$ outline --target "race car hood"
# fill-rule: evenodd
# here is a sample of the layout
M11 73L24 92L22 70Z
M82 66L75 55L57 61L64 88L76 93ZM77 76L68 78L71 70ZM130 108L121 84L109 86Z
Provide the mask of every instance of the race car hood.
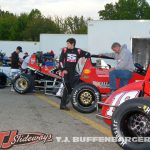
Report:
M111 123L111 118L116 107L117 107L121 104L127 100L128 100L138 97L143 87L142 84L143 86L143 81L138 81L140 82L135 82L125 86L121 88L116 91L106 99L105 104L103 105L101 114L106 117L104 120L106 123L110 125ZM108 118L110 119L105 119Z

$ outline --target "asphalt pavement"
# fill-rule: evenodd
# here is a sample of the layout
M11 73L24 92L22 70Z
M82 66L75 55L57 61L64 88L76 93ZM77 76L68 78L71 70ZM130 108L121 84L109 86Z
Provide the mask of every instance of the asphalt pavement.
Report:
M0 89L0 148L11 145L12 147L9 149L16 150L113 150L122 150L116 143L110 142L103 142L104 137L111 136L111 133L109 128L103 121L96 118L95 113L89 114L82 114L77 112L69 105L72 111L64 111L59 109L59 105L60 99L52 96L48 96L40 93L33 93L22 95L10 91L10 88L6 88L4 89ZM42 135L38 140L32 139L41 134L46 136L44 137L50 137L42 139ZM4 139L4 132L7 136ZM15 138L11 139L15 134Z

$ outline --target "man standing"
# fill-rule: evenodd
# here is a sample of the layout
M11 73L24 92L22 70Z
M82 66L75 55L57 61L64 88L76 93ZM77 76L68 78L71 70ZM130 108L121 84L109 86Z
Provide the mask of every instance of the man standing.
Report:
M69 109L70 108L66 107L67 97L68 94L71 94L73 85L73 80L75 73L76 64L77 64L79 58L84 57L89 57L89 53L78 48L75 48L76 42L77 41L73 38L69 38L66 42L67 42L67 47L62 49L62 50L59 61L60 70L62 71L62 74L64 74L64 79L65 87L63 93L63 95L61 99L60 109L69 110Z
M11 75L12 77L19 71L20 63L19 65L20 62L19 57L19 53L22 52L22 47L18 46L16 49L16 51L14 51L11 55Z
M132 76L132 73L134 69L134 66L132 57L132 53L128 50L126 45L121 46L120 43L115 42L115 43L112 44L111 49L115 52L113 53L107 54L103 54L106 56L113 57L116 61L117 59L117 63L116 67L110 69L109 77L110 83L110 85L111 93L115 91L116 89L117 91L116 80L116 79L120 78L120 87L122 87L126 85Z
M31 56L28 55L23 61L21 67L22 70L26 72L26 71L28 67L29 61L30 63Z

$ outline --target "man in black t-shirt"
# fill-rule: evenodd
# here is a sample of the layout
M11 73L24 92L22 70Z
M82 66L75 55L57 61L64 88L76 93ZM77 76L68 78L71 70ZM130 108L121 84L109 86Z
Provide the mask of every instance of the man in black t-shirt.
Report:
M13 78L15 75L16 74L20 71L19 68L20 66L19 53L22 52L22 47L18 46L16 49L16 51L14 51L11 55L11 77Z
M11 55L11 69L19 69L19 61L20 63L19 58L19 53L22 52L22 47L18 46L16 49L16 51L14 51Z
M89 57L90 54L89 53L78 48L75 48L76 40L74 38L70 38L66 41L67 43L67 47L62 49L62 50L59 61L59 67L62 72L63 75L64 73L64 79L65 87L63 93L62 99L61 100L60 109L61 109L69 110L70 109L66 107L67 95L70 94L71 94L73 82L73 77L74 79L76 65L79 59L79 58L84 57Z

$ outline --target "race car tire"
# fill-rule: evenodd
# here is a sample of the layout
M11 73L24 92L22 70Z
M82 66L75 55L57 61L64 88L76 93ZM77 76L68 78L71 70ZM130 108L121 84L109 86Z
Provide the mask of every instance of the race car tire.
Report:
M72 92L71 97L71 101L73 108L79 112L84 113L90 113L95 111L96 109L97 100L98 102L100 99L100 94L97 88L93 85L85 83L81 83L75 87Z
M18 75L13 81L13 87L16 92L20 94L24 94L30 92L32 92L34 87L34 80L32 76L27 74L23 74L25 73Z
M118 107L113 114L112 118L112 122L111 129L113 135L117 140L117 144L125 150L149 150L150 148L150 105L150 99L148 98L134 98L136 99L129 100L125 102ZM137 142L138 137L142 138L143 142ZM147 140L144 139L144 137L146 138L148 137L149 139Z
M7 83L7 78L6 74L5 74L2 72L0 72L0 89L5 88Z

